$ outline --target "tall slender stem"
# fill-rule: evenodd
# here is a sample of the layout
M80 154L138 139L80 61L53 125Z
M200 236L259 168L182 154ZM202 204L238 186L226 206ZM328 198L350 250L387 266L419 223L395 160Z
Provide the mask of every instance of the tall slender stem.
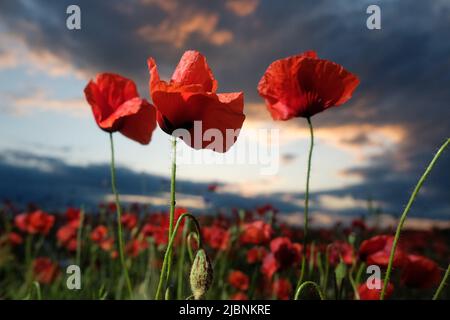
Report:
M164 257L159 280L155 297L155 300L159 300L161 297L161 293L163 285L163 281L166 270L168 271L168 267L169 257L171 255L171 251L176 235L179 226L184 218L189 217L193 221L196 228L198 239L198 247L200 248L202 247L200 226L198 222L193 215L188 213L183 213L178 219L174 228L174 231L169 239L167 248Z
M307 117L307 121L309 126L310 136L310 145L308 157L307 171L306 184L305 196L304 209L304 228L303 251L303 255L301 265L301 272L299 280L297 286L298 288L302 284L306 268L306 254L308 239L308 223L309 219L308 215L309 209L309 193L310 179L312 156L314 144L314 136L312 123L310 117Z
M392 247L391 249L389 261L385 276L382 290L380 296L380 300L384 299L386 289L389 282L395 253L402 228L406 219L408 213L413 203L416 198L418 193L429 174L433 168L438 159L450 143L450 138L448 138L444 144L440 148L428 166L416 185L412 194L402 214L398 225L396 231Z
M121 219L122 213L120 204L119 197L116 187L116 179L115 164L114 149L113 136L111 132L110 135L111 157L111 183L112 189L115 199L117 218L118 239L119 247L119 252L120 260L126 283L128 291L129 297L132 298L132 289L131 282L129 276L127 267L125 262L123 236Z
M171 194L170 205L169 221L169 225L168 240L172 236L174 228L174 221L176 202L176 148L177 138L173 136L172 144L172 148L173 154L171 172L171 191L170 189ZM172 265L172 250L170 250L168 258L168 265L166 277L166 285L170 278L171 267Z
M450 263L447 268L446 272L442 280L433 297L432 300L436 300L438 299L441 292L446 284L446 282L449 276L450 272Z

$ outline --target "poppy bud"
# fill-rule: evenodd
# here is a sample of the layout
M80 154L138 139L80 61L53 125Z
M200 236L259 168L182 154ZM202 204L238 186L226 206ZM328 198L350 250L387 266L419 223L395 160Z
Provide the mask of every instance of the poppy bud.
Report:
M198 249L197 253L193 262L190 274L190 279L191 289L195 300L198 300L204 296L210 287L212 283L213 277L213 269L209 259L204 249Z

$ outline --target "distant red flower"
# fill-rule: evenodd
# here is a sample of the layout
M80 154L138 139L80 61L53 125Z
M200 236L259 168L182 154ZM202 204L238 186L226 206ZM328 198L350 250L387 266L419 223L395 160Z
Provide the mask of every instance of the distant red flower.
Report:
M214 225L209 227L203 227L202 230L203 240L212 248L216 250L225 250L228 248L230 239L230 232L226 229L219 226Z
M149 222L143 225L141 232L142 233L144 237L152 237L154 240L156 245L162 245L167 244L168 240L168 236L166 228L162 227L158 225L155 225Z
M405 267L402 271L401 276L401 283L407 286L416 288L427 289L439 284L441 279L441 271L438 265L433 261L423 256L417 255L408 255L408 262Z
M290 282L286 279L282 278L279 279L273 282L272 287L272 293L277 299L282 300L287 300L289 299L291 294L292 294L292 286Z
M217 152L226 152L235 141L226 142L226 129L237 130L241 128L245 118L243 111L243 92L227 93L216 93L218 85L208 65L205 57L196 51L186 51L182 57L169 82L161 81L154 58L148 58L148 65L151 78L149 83L150 93L157 110L157 120L160 127L163 131L170 135L177 129L185 129L189 131L192 140L183 142L196 149L212 149ZM203 139L203 134L209 129L216 129L222 133L222 143L213 143L207 139ZM194 130L194 121L201 121L202 127L201 138Z
M77 248L77 234L78 228L73 225L74 224L69 223L65 225L64 225L57 230L56 236L60 245L64 247L68 250L71 251L75 251Z
M91 106L95 120L100 128L107 132L114 132L118 131L127 137L142 144L148 144L151 139L152 133L156 126L156 109L144 99L139 97L135 83L131 80L117 74L107 73L102 73L97 75L95 79L90 81L84 90L86 99Z
M268 278L271 279L274 273L280 270L288 268L300 262L301 258L302 251L302 245L296 243L292 243L290 239L285 237L279 237L272 240L270 244L270 248L271 252L264 257L261 268L261 272Z
M360 82L357 77L346 70L342 66L330 61L318 58L316 52L309 51L302 54L285 58L273 62L268 68L258 84L258 92L265 100L268 108L274 120L286 120L296 117L310 117L331 107L341 105L351 98L353 92Z
M108 234L108 230L106 226L102 225L99 225L92 231L90 235L93 242L100 242L106 239Z
M53 262L49 258L43 257L37 257L33 262L33 271L35 278L39 283L44 284L49 284L53 282L59 273L59 269L58 264Z
M148 248L148 243L144 240L134 239L127 243L127 244L125 248L125 251L128 256L132 257L136 257L144 250Z
M263 221L253 221L255 222L248 223L243 226L242 231L240 238L240 242L243 244L253 244L257 245L266 243L270 241L273 231L271 226Z
M380 299L382 284L381 280L377 280L380 281L379 285L380 289L372 288L373 289L368 288L367 283L365 282L358 287L358 291L360 298L360 300L378 300ZM392 283L389 283L386 289L384 298L387 299L391 296L394 290L394 287Z
M8 233L8 241L10 245L15 246L19 245L23 243L23 239L21 235L15 232L12 232Z
M233 287L237 289L242 291L246 291L248 289L249 283L249 277L244 273L240 271L236 270L230 272L228 279L228 283Z
M114 238L110 237L104 239L99 242L98 241L98 246L104 251L111 251L113 249L114 245Z
M302 246L297 243L292 243L290 239L285 237L279 237L272 240L270 244L270 249L275 258L278 263L280 269L284 269L300 261L302 252Z
M218 185L216 184L212 184L208 185L208 191L211 192L216 192L218 187Z
M379 235L371 238L362 242L359 251L359 257L369 265L377 265L381 267L387 267L389 260L390 253L392 246L394 238L393 236L383 235ZM394 267L403 267L408 263L408 259L407 255L400 246L398 246L395 253L393 263Z
M40 210L38 210L31 213L26 213L20 214L15 217L15 224L21 231L26 232L30 234L40 234L47 235L54 224L55 218L54 216L44 212Z
M352 222L352 229L358 229L362 231L366 230L367 228L367 226L363 219L354 219Z
M234 294L230 297L230 300L248 300L248 296L244 293L242 292L238 292Z
M263 216L267 213L277 213L275 212L279 211L270 204L267 204L260 207L257 207L256 210L258 214L258 215Z
M144 237L152 237L157 245L167 244L168 240L168 231L170 222L167 212L160 213L154 214L150 216L148 222L143 225L141 232ZM174 222L183 214L187 212L186 208L176 207L174 214ZM177 239L182 233L184 221L182 221L178 230Z
M263 260L267 253L267 250L263 247L253 247L247 251L247 261L249 264L253 264L259 262L260 262Z
M118 258L118 251L116 250L112 251L111 250L110 256L112 260L113 258L113 260Z
M271 279L276 272L277 272L279 268L279 264L275 257L272 253L265 255L261 267L261 273L269 279Z
M346 265L350 265L353 263L354 257L353 247L348 243L341 241L335 241L330 245L329 250L329 261L331 265L336 265L342 260Z
M71 221L78 220L80 219L81 211L80 209L76 208L68 207L70 208L67 208L65 215L67 221Z
M129 230L131 230L136 226L138 222L138 218L136 214L130 213L124 213L121 218L121 222L124 227Z

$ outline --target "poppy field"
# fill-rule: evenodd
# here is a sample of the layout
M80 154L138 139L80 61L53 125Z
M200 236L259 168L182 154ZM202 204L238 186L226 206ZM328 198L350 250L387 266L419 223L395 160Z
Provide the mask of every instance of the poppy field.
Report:
M267 204L252 211L235 211L228 217L222 215L197 217L201 226L202 246L207 253L213 270L210 288L205 294L205 299L364 299L379 299L381 291L368 289L366 267L371 264L386 269L393 240L393 230L381 230L367 226L363 220L355 219L351 225L311 231L311 242L305 251L302 246L303 230L277 222L277 209ZM115 218L116 207L113 203L100 205L97 212L85 212L76 208L68 208L66 212L48 213L32 207L17 215L13 205L2 207L2 229L10 231L2 233L1 244L2 299L128 299L129 297L118 254ZM449 250L449 230L411 231L405 230L395 255L393 275L386 292L385 299L432 299L444 275L443 265L448 262ZM132 299L154 299L167 242L168 212L152 212L143 206L134 205L126 209L121 218L125 245L125 259L132 287ZM185 299L196 293L191 290L189 276L198 251L198 240L194 225L187 220L177 231L174 244L172 274L164 296L170 299ZM68 290L67 282L72 273L66 273L68 265L79 265L82 271L80 290ZM302 256L306 256L305 283L310 284L299 293L294 290L300 276ZM175 219L187 212L180 207L175 213ZM448 299L448 289L443 289L439 298ZM205 270L200 266L193 271Z
M278 209L270 203L247 210L239 208L195 214L177 204L177 143L183 143L194 150L207 149L217 153L227 153L239 138L239 131L246 120L244 92L222 92L205 56L196 50L184 52L169 81L161 80L156 59L151 57L147 60L149 101L139 94L135 81L113 72L95 74L84 90L86 104L90 106L100 134L109 136L110 158L110 184L114 202L99 204L96 209L85 210L82 204L51 213L39 204L21 205L6 201L0 209L0 299L218 299L246 300L259 299L324 299L362 300L405 299L450 299L448 288L450 229L410 230L404 227L409 212L433 168L450 143L447 136L435 155L430 155L429 164L415 186L394 229L369 224L364 218L355 218L350 225L338 224L330 228L312 228L310 180L314 179L314 115L335 107L343 108L358 88L361 79L341 65L318 56L313 50L274 61L268 66L256 88L267 108L259 111L269 113L274 121L302 120L309 133L308 161L305 169L306 185L299 188L304 197L301 227L294 227L284 222ZM118 133L128 138L130 143L150 144L155 130L162 130L172 141L170 199L164 212L147 205L121 203L120 182L117 178L114 138ZM225 139L231 130L234 139ZM202 123L199 131L195 123ZM208 192L216 192L212 185Z

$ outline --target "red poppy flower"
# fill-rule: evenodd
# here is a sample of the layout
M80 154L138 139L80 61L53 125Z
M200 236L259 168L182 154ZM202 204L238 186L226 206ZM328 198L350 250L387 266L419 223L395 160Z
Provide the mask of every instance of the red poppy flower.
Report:
M354 219L352 222L352 229L360 229L358 230L363 231L367 230L367 226L363 219Z
M351 98L353 92L360 82L357 77L346 70L342 66L330 61L318 58L316 52L309 51L302 54L281 59L273 62L268 68L258 84L258 89L259 93L265 100L268 108L274 120L286 120L296 117L310 117L331 107L341 105Z
M229 284L233 287L237 289L242 291L246 291L248 289L249 283L249 277L241 271L235 270L230 273L228 279Z
M65 215L67 221L72 221L81 219L80 218L81 210L76 208L72 208L71 207L67 208Z
M253 221L255 222L248 223L243 226L242 231L240 238L240 242L243 244L253 244L257 245L267 243L271 238L273 231L271 226L263 221Z
M111 259L113 259L113 260L118 258L118 252L119 251L115 250L111 252L110 255Z
M282 300L287 300L289 299L292 292L292 286L290 282L286 279L282 278L279 279L273 282L272 287L272 295L274 295L277 299Z
M184 142L195 149L211 149L217 152L226 152L234 143L237 138L238 130L242 127L245 117L243 113L243 107L244 101L242 92L226 93L216 93L218 85L208 65L205 57L196 51L186 51L182 57L169 82L161 81L154 58L148 58L148 65L151 78L149 84L151 96L157 110L157 120L161 129L171 136L176 129L184 129L189 131L191 139L184 139ZM210 131L214 138L212 143L204 134L209 129L219 130L221 134L221 142L217 136ZM235 130L236 135L232 141L226 141L227 133L230 129ZM193 129L195 121L201 121L201 133Z
M125 250L126 254L130 256L131 257L137 257L141 252L147 248L148 248L148 244L145 240L133 239L126 245Z
M380 289L372 288L373 289L368 288L367 283L365 282L358 287L358 291L360 298L360 300L380 300L380 299L382 284L383 283L380 283ZM388 299L392 294L394 290L394 287L392 283L388 283L388 285L385 292L385 299ZM379 281L381 282L381 280L377 280Z
M230 300L248 300L248 296L244 293L242 292L238 292L234 294L230 297Z
M408 255L408 262L401 274L401 284L411 287L425 289L430 288L440 283L441 275L441 271L438 265L433 261L423 256L417 255Z
M142 144L148 144L151 139L152 133L156 126L156 109L144 99L139 98L135 83L131 80L116 74L108 73L101 73L96 76L95 80L89 82L84 91L86 99L91 106L96 122L101 129L107 132L114 132L118 131L127 137Z
M347 265L351 265L353 262L354 258L353 247L348 243L341 241L335 241L330 245L329 250L329 261L331 265L336 265L340 262L341 258L343 262Z
M167 244L168 240L168 236L167 231L165 228L158 225L155 225L151 223L146 223L142 228L141 232L144 237L152 237L154 240L156 245L162 245Z
M45 284L49 284L53 282L59 273L59 268L57 263L52 262L49 258L43 257L37 257L33 262L33 272L36 279L39 283Z
M98 225L91 233L91 240L98 243L106 239L108 234L108 230L106 226L102 225Z
M26 232L30 234L40 234L47 235L52 227L55 221L55 217L51 215L40 210L38 210L31 213L26 213L20 214L15 217L15 223L18 228L22 231Z
M213 225L214 226L206 227L202 228L203 239L212 249L225 251L227 249L229 244L230 238L230 232L226 229L219 226Z
M168 214L165 212L151 215L148 222L142 228L141 232L144 237L152 237L157 245L162 245L168 243L168 231L170 222ZM174 221L177 221L179 217L188 211L184 208L178 206L175 210L174 215L175 216ZM175 241L178 241L182 233L184 224L184 219L179 226L177 237Z
M277 213L278 210L275 208L270 204L266 204L266 205L259 207L256 208L256 213L257 211L258 215L263 216L268 213L273 213L271 214Z
M392 246L394 238L393 236L383 235L379 235L371 238L362 242L359 251L359 255L361 259L365 261L369 265L377 265L381 267L387 267L389 260L390 253ZM393 267L403 267L408 263L408 259L407 255L400 246L398 246L394 256Z
M72 223L69 223L59 228L56 234L57 239L59 244L64 247L70 251L75 251L77 248L77 232L78 228L73 225Z
M265 255L261 267L261 273L269 279L271 279L275 273L276 273L279 268L279 264L275 257L272 253Z
M104 239L99 242L98 243L99 247L104 251L111 251L113 249L114 243L114 239L111 237Z
M131 230L136 226L138 222L138 218L136 214L130 213L124 213L121 218L121 222L123 226L129 230Z
M267 250L263 247L253 247L247 251L247 261L249 264L253 264L259 262L263 260L267 253Z
M10 245L15 246L19 245L23 243L23 239L21 235L15 232L12 232L8 233L8 241Z
M216 192L218 187L218 185L216 184L212 184L208 185L208 191L211 192Z
M300 261L301 257L302 250L302 246L297 243L292 243L290 239L285 237L279 237L271 240L270 247L271 251L275 258L278 263L280 269L284 269Z

